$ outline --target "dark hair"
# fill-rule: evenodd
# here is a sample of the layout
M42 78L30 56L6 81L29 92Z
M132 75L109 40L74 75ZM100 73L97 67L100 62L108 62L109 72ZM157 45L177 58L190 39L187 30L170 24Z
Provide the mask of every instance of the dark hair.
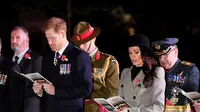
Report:
M155 73L155 71L156 67L160 66L158 65L158 61L153 57L150 55L149 54L145 49L146 48L140 47L141 52L143 61L144 63L142 69L145 75L144 80L143 78L143 83L146 88L150 87L150 85L151 87L154 81L154 77L158 78L157 77Z

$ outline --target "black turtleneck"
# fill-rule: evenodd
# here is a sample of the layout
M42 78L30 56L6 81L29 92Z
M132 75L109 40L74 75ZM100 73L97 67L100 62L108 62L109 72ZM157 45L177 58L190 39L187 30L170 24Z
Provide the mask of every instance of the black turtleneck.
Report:
M140 71L141 71L142 67L139 67L133 66L131 70L131 76L132 82L136 76L137 76Z

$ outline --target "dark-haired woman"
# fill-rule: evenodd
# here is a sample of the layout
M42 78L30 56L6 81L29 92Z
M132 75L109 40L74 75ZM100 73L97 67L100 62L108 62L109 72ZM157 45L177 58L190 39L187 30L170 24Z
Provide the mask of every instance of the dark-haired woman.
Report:
M127 110L129 110L129 112L163 112L164 108L165 96L165 88L166 84L165 79L165 72L163 68L159 66L159 65L156 60L154 54L150 48L150 44L149 39L144 35L136 34L130 38L128 42L128 51L130 59L133 65L129 68L127 68L122 71L120 84L119 95L127 101L133 108L121 108L116 111L121 112L123 112Z

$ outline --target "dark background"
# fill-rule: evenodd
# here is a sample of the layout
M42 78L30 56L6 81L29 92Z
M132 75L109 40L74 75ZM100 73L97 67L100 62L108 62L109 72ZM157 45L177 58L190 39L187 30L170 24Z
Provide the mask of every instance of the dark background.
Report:
M128 27L134 27L137 33L141 33L147 35L151 42L160 39L173 36L179 38L179 53L181 60L191 61L199 66L200 65L199 54L199 31L200 24L198 14L199 16L199 6L197 2L192 0L188 1L180 1L182 2L171 0L124 0L119 2L106 0L81 1L73 0L36 0L32 2L30 1L14 0L16 1L3 1L8 3L1 4L0 10L1 14L0 21L0 35L2 39L3 43L2 55L6 57L12 56L12 52L10 46L10 33L12 29L15 25L21 25L28 29L30 34L30 47L35 51L42 55L43 55L50 50L48 45L44 37L44 34L41 30L42 24L48 19L53 16L60 17L64 19L68 22L68 39L73 35L73 29L79 21L85 21L89 22L93 26L100 26L102 30L100 35L97 38L97 45L101 51L114 55L119 62L120 66L120 72L124 67L128 67L131 65L129 59L125 40L128 36ZM132 23L127 23L123 21L124 14L131 14L134 20Z

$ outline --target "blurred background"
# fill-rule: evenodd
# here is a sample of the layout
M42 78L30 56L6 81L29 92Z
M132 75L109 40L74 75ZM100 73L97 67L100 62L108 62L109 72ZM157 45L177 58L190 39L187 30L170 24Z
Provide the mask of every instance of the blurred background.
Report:
M151 42L168 37L175 37L179 38L179 55L180 59L196 63L198 67L200 67L199 52L200 29L199 6L197 2L192 0L188 1L180 1L182 2L171 0L126 0L115 2L117 1L105 0L95 0L91 1L87 0L82 1L74 0L42 0L28 1L16 0L14 1L7 1L0 7L1 11L0 26L0 37L2 38L3 44L2 55L6 57L12 56L12 51L10 47L10 33L13 27L17 25L21 25L28 29L30 36L30 47L35 51L42 55L43 55L50 50L49 48L43 32L42 32L41 28L44 22L45 21L53 16L60 17L66 20L68 25L68 38L73 37L73 30L76 24L80 21L85 21L89 22L93 26L101 26L101 34L97 38L97 45L102 52L108 53L115 56L119 62L120 66L120 72L123 68L131 66L129 59L126 44L126 38L129 36L134 34L134 32L144 34L148 36Z

